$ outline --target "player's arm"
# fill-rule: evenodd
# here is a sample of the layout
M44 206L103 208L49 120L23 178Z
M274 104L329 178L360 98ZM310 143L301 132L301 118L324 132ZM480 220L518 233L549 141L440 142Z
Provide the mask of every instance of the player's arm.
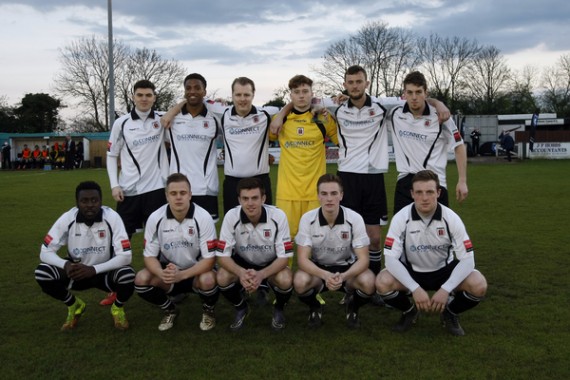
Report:
M334 274L318 267L315 263L310 260L312 249L312 247L308 246L303 246L297 245L297 258L298 268L307 273L313 276L320 278L326 282L327 282L328 278L334 275Z
M67 230L68 220L70 220L68 213L61 215L51 228L45 237L40 251L40 258L41 262L55 266L64 270L66 264L70 262L60 257L57 253L61 247L67 244L68 240Z
M357 259L353 265L345 272L341 274L341 278L343 282L354 278L363 272L368 269L369 263L369 250L367 245L362 247L354 248L354 252L357 257Z
M199 261L191 267L183 270L176 270L176 273L174 277L174 282L177 283L183 280L197 276L212 270L215 264L216 258L215 257L205 258Z
M249 282L249 276L246 269L237 264L231 257L227 256L218 256L218 264L227 271L233 274L239 278L240 282L244 288L248 289L250 285Z
M431 106L435 107L437 112L438 116L439 123L443 123L449 119L451 115L450 110L446 107L444 103L436 99L432 98L427 98L426 100Z
M182 101L172 107L165 113L161 116L160 121L161 125L165 128L170 128L173 120L177 114L178 115L182 110L182 109L186 104L186 100L182 100Z
M456 199L460 202L466 199L468 195L467 178L467 156L466 149L464 144L460 144L455 147L455 156L456 164L458 172L458 181L456 187Z
M293 110L293 103L288 103L277 113L275 115L272 120L270 124L270 136L274 141L278 135L283 125L283 121L286 116Z

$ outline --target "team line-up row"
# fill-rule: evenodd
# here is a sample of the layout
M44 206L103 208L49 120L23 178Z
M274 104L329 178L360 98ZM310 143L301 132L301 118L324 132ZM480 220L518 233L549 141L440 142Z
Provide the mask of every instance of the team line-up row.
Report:
M67 289L82 289L89 284L109 291L110 278L99 284L96 276L110 274L117 287L111 310L118 329L128 326L122 305L135 290L145 299L166 311L158 329L170 329L178 311L169 296L196 290L202 298L204 310L200 327L206 331L215 325L214 308L219 290L237 308L232 330L240 329L249 310L243 292L251 292L266 282L276 295L272 327L281 330L285 324L283 308L294 289L310 310L309 325L319 326L322 312L317 293L326 289L347 291L347 322L350 327L359 326L358 309L377 293L384 302L404 312L395 330L407 331L421 310L440 312L447 328L453 335L464 335L456 315L476 305L487 291L484 277L474 269L473 250L460 218L449 209L445 177L448 150L454 149L459 177L455 194L460 202L467 196L465 146L452 120L440 121L438 115L448 118L448 111L442 103L428 98L425 78L420 72L412 72L404 79L404 99L391 106L366 94L367 76L362 66L351 66L344 75L347 100L325 113L315 113L311 79L299 74L290 80L291 102L272 118L267 111L252 105L256 85L249 78L239 77L232 84L233 106L217 112L205 103L206 81L200 74L189 74L184 81L185 101L160 118L152 108L156 99L154 84L143 80L134 84L134 110L115 122L110 136L107 165L113 197L117 202L116 228L124 222L127 238L117 242L117 233L104 229L103 215L112 215L115 211L101 206L100 193L91 183L91 206L82 210L80 196L84 191L78 186L76 208L63 215L46 237L36 277L45 292L65 303L69 309L64 329L73 328L86 306ZM381 226L388 223L383 173L388 170L388 130L392 136L398 173L394 215L384 244L386 269L381 272ZM224 219L218 241L210 219L217 218L218 183L214 143L220 132L224 143ZM130 250L129 237L145 223L145 269L135 274L126 261ZM281 148L275 209L269 177L268 140L278 140ZM327 137L339 147L338 176L327 175L323 140ZM291 236L296 240L298 271L293 275L287 264L293 254ZM433 189L414 189L411 182L427 168L429 176L415 182L433 185ZM114 242L108 241L108 261L94 263L92 259L104 257L106 236L113 236ZM56 251L67 243L70 258L60 259ZM176 173L169 177L164 191L165 172ZM218 251L218 271L212 271ZM166 155L165 140L170 146L170 157ZM425 290L435 290L431 299Z

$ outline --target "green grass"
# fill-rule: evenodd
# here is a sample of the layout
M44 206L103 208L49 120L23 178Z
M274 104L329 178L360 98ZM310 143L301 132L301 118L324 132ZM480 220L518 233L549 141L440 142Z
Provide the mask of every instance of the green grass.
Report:
M0 355L3 364L0 378L8 379L193 378L295 379L299 378L484 379L565 379L570 377L570 308L569 274L570 262L570 235L566 231L569 221L570 161L527 161L513 164L480 163L468 166L470 197L460 206L452 199L452 206L464 220L475 247L477 266L489 281L488 297L481 305L462 316L462 324L468 335L461 338L451 337L439 325L438 315L422 315L417 325L403 336L389 330L399 315L393 310L368 306L361 311L362 327L358 332L345 329L343 308L338 304L341 294L327 293L323 327L317 332L305 328L307 310L294 296L286 311L288 325L284 333L276 334L270 331L271 307L253 308L244 331L234 335L227 330L234 311L221 296L217 309L218 326L207 334L199 330L200 299L192 294L182 305L182 312L174 328L164 333L157 331L161 313L135 295L126 306L131 329L123 333L113 329L109 308L97 306L104 293L95 289L80 293L89 306L76 331L65 333L58 331L66 316L66 308L42 293L32 276L39 259L39 250L43 237L58 216L74 205L74 189L78 182L89 179L98 181L104 189L104 203L113 206L105 170L0 172L0 236L3 264L0 268L1 307L0 312ZM135 270L142 267L142 235L137 233L133 240ZM390 211L395 183L395 171L393 165L386 179ZM448 171L450 190L454 188L457 172L451 163Z

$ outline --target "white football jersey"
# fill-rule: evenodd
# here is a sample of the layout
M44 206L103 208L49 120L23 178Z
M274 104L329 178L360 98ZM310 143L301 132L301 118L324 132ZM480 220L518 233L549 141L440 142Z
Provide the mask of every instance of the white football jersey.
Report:
M335 224L331 229L322 213L321 208L314 209L304 214L300 221L298 233L295 238L295 242L299 246L311 247L311 260L317 264L326 266L339 265L349 265L355 262L356 256L354 252L354 248L360 248L369 245L370 241L368 237L363 219L358 213L341 205Z
M206 210L191 202L190 208L185 218L181 223L176 220L167 204L163 206L151 214L145 226L144 241L144 257L157 257L162 264L172 263L176 265L178 269L183 270L191 267L202 259L215 257L216 242L216 231L214 222L211 216Z
M242 210L241 206L237 206L227 212L223 221L218 244L217 256L230 257L235 254L248 263L259 266L267 266L277 258L288 258L293 256L293 250L287 218L284 212L274 206L263 205L260 221L254 226Z

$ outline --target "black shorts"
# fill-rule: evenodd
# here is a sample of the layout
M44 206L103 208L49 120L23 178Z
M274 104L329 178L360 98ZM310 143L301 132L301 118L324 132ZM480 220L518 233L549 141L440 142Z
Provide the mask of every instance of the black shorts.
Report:
M197 196L193 195L190 200L203 208L210 213L210 214L216 223L219 218L219 214L218 197L209 195Z
M229 176L225 176L223 183L223 201L224 213L226 213L231 209L239 204L238 196L237 191L237 185L239 181L244 178ZM270 179L269 174L262 174L260 175L253 176L253 178L259 178L262 182L265 188L265 192L266 198L265 204L273 205L271 182Z
M387 200L383 173L371 174L366 174L343 172L338 172L338 176L342 179L344 194L341 204L357 212L363 217L365 224L370 225L386 225L388 220Z
M409 273L414 280L425 290L439 290L444 283L449 279L453 270L459 262L458 260L453 260L450 264L436 271L432 272L416 272L411 269L411 267L407 266L406 267Z
M394 197L394 215L403 208L409 204L413 203L413 199L411 195L412 185L412 179L415 174L408 174L408 175L397 181ZM449 207L448 190L444 187L440 187L441 191L438 202L447 207Z
M127 233L130 237L135 233L137 229L142 228L151 214L166 203L165 189L158 189L153 191L138 195L132 196L125 196L123 202L117 202L117 212L121 217L125 225Z

